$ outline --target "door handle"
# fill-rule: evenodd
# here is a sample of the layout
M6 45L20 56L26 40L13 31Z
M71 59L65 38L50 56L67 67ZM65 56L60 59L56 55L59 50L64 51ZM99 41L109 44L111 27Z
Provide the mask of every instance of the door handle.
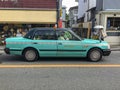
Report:
M36 42L32 43L35 44L39 44Z
M62 45L62 43L58 43L58 45Z

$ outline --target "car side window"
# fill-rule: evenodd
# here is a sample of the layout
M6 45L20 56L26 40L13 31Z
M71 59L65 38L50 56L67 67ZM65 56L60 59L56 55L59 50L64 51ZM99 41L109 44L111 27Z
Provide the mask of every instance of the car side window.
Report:
M55 40L55 32L51 30L41 30L37 31L34 35L34 40Z
M58 30L56 34L57 35L57 39L60 40L76 40L76 37L68 31L66 30Z
M34 31L35 30L32 30L28 32L24 37L25 38L32 39L32 38Z

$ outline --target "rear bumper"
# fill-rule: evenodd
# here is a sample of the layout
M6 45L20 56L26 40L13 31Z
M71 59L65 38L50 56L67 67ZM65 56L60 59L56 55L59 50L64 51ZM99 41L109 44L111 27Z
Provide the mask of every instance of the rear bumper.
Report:
M103 50L103 56L109 56L111 54L111 50L109 49L105 50Z
M5 48L4 50L6 54L10 54L10 49L9 48Z

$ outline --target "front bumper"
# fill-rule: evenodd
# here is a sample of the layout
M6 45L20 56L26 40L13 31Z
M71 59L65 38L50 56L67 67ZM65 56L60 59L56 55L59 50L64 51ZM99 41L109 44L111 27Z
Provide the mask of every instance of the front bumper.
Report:
M4 50L6 54L10 54L10 49L9 48L5 48Z
M111 50L109 49L105 50L103 50L103 56L109 56L111 54Z

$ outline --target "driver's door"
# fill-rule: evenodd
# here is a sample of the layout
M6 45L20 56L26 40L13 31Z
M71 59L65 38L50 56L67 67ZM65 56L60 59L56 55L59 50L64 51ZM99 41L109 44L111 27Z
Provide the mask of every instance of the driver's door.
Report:
M66 35L64 36L68 36L69 39L65 40L59 40L58 38L57 43L57 56L60 57L80 57L84 56L84 53L82 53L86 51L81 47L83 46L81 40L80 40L71 33L68 31L63 31L64 33L68 32L66 33L70 35ZM57 31L57 34L59 38L59 33L61 33L61 31Z

